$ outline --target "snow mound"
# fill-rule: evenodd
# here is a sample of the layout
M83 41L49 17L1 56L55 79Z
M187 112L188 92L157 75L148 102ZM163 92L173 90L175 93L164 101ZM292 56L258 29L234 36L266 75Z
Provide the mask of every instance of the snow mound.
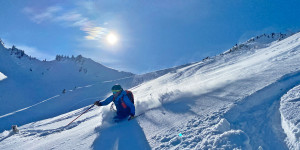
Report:
M196 149L245 149L251 149L250 142L250 140L248 136L244 131L240 130L234 130L230 129L230 123L225 119L221 119L218 123L205 131L206 132L208 133L204 139L201 143L197 145Z
M249 147L251 147L249 143L249 138L246 133L241 130L232 130L225 132L222 134L217 136L215 140L213 145L214 145L213 149L242 149L252 149Z
M214 129L217 131L224 132L230 130L230 123L225 119L221 119L219 123L216 125Z
M290 150L291 149L300 150L300 108L299 110L300 104L300 84L289 91L281 98L280 106L280 110L282 122L281 121L282 127L287 136L285 140L286 143Z

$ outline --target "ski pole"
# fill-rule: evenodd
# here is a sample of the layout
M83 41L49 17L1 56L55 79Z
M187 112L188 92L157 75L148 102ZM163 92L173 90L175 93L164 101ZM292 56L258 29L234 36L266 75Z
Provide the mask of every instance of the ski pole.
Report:
M140 114L133 117L134 118L129 118L128 121L135 119L135 118L145 114L145 112L144 112Z
M95 104L94 104L90 107L76 118L67 125L65 127L69 126L69 125L77 119L82 115L91 109Z

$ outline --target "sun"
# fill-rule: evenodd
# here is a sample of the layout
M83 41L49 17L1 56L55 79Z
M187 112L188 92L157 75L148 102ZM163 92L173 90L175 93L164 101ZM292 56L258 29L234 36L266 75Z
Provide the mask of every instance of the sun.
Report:
M118 41L118 39L117 35L113 33L109 33L106 37L106 41L111 45L115 45Z

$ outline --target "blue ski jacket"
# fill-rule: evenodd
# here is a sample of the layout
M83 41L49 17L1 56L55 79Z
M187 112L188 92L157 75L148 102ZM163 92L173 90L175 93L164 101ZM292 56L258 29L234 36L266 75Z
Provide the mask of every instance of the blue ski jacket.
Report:
M112 95L103 101L101 102L100 103L101 106L107 105L112 102L112 100L114 103L115 104L117 111L117 115L122 116L135 115L135 108L134 104L130 101L127 95L126 91L123 90L119 95L114 101L113 100L113 95ZM124 104L125 102L125 106Z

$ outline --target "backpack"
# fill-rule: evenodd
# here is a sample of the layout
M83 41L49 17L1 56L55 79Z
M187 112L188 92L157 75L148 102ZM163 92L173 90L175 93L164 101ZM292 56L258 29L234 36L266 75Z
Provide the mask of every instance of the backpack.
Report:
M125 90L127 94L127 96L132 103L134 104L134 97L132 92L128 90Z

